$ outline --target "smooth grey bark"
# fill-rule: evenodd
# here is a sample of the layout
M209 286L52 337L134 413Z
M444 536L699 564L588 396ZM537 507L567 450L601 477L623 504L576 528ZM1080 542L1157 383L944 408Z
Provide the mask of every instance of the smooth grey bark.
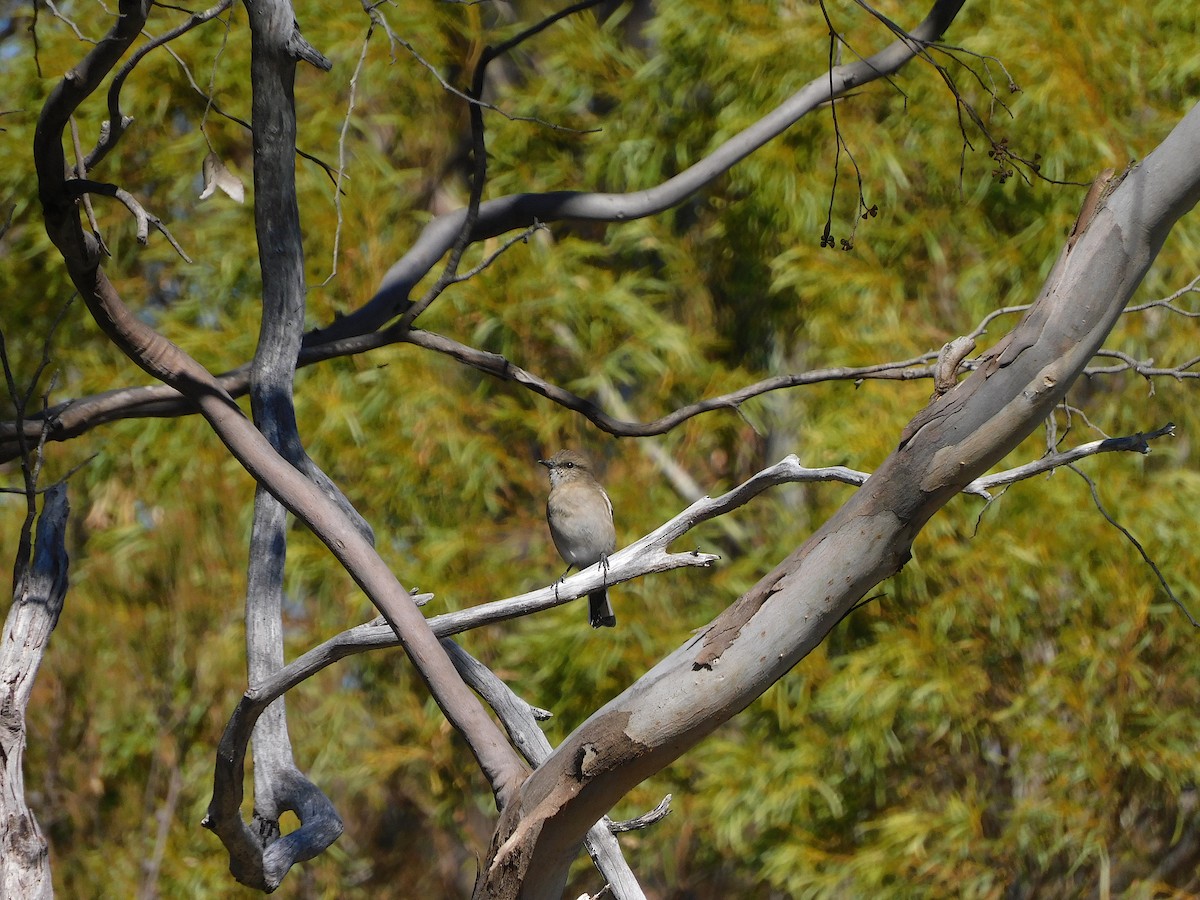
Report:
M497 676L450 639L443 639L442 643L464 680L488 703L504 726L513 744L532 765L540 765L554 749L541 729L531 706L517 695ZM623 855L618 841L605 818L593 825L584 841L587 851L606 882L607 889L614 900L646 900L645 895L634 873Z
M64 541L69 510L65 485L59 484L47 491L38 521L32 562L19 574L0 642L0 897L36 900L53 896L48 846L35 818L25 801L23 765L26 736L25 716L36 675L63 606L68 583L68 558Z
M475 897L557 900L586 830L631 788L660 770L745 707L807 655L865 594L908 562L912 541L931 516L971 481L1001 459L1045 419L1105 339L1177 220L1200 200L1200 105L1194 107L1150 156L1128 174L1064 248L1040 294L1020 323L982 358L972 375L922 409L901 435L898 447L838 512L742 598L574 731L523 785L518 798L503 811Z

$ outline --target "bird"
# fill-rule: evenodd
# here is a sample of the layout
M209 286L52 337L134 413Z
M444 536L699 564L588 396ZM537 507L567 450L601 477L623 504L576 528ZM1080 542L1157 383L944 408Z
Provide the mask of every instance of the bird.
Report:
M599 562L607 569L607 557L615 550L616 540L611 500L594 476L589 460L579 452L563 449L547 459L538 459L539 463L547 468L551 487L547 502L547 520L554 545L568 566L560 580L573 568L583 569ZM589 622L593 628L615 627L616 619L605 588L589 593Z

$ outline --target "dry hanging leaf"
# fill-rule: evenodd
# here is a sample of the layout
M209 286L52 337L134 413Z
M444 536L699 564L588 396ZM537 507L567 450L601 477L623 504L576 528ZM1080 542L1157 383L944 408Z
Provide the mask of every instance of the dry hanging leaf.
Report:
M205 185L204 189L198 198L203 200L213 195L217 188L240 204L244 201L244 187L242 181L227 168L218 156L214 152L210 152L204 159L202 169Z

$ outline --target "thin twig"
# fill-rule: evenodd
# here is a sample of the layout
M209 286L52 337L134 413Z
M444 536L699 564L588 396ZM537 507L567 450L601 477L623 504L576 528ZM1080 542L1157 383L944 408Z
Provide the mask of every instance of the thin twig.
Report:
M1080 445L1064 452L1048 453L1036 461L976 479L965 488L963 492L984 495L993 488L1026 480L1039 474L1047 473L1064 466L1070 466L1084 458L1102 453L1115 452L1134 452L1145 454L1150 452L1149 441L1174 434L1176 426L1171 422L1163 427L1154 431L1125 437L1109 438Z
M78 179L87 178L88 164L84 157L82 150L76 118L73 114L70 118L70 129L75 158L75 173ZM93 234L96 239L101 253L105 256L112 256L102 237L89 194L82 197L86 217Z
M345 177L346 163L346 139L352 115L355 108L358 80L366 61L369 44L375 29L374 20L366 32L355 68L349 82L349 93L346 112L339 132L337 177L334 186L334 200L336 216L336 223L331 256L331 270L321 284L326 285L337 275L341 233L344 222L341 199L342 195L342 182Z
M148 244L149 227L152 226L164 236L183 260L189 264L193 262L173 236L159 217L148 212L131 193L114 185L82 178L74 178L65 182L65 188L68 195L85 196L90 193L94 193L115 198L123 204L135 218L137 226L136 237L139 244L144 245Z
M1087 483L1093 500L1098 510L1108 523L1121 532L1130 543L1135 547L1146 563L1153 571L1166 594L1179 608L1187 618L1193 627L1200 628L1200 624L1174 592L1171 588L1158 566L1131 532L1119 523L1110 515L1101 502L1096 485L1092 479L1074 465L1067 466L1078 475Z
M422 66L430 72L445 91L468 103L498 114L510 121L532 123L558 131L577 134L588 134L600 132L600 128L579 129L566 126L535 116L513 114L498 106L471 95L453 86L432 63L427 60L411 43L395 33L379 9L380 3L370 4L363 0L368 13L384 30L391 46L400 45ZM394 48L391 55L395 61Z
M1200 311L1185 310L1174 305L1175 301L1190 293L1200 293L1200 276L1198 276L1189 283L1166 297L1135 306L1127 307L1123 313L1133 313L1161 307L1189 318L1200 318Z

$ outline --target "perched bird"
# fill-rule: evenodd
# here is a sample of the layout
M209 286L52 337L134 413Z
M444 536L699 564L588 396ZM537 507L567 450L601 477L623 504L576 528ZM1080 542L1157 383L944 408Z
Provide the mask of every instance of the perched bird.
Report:
M580 453L570 450L560 450L548 459L537 460L548 469L551 488L547 504L547 518L552 538L559 553L568 566L563 576L573 568L583 569L598 562L607 565L607 556L615 550L616 541L611 501L593 474L588 460ZM616 621L605 587L589 594L589 621L593 628L615 626Z

